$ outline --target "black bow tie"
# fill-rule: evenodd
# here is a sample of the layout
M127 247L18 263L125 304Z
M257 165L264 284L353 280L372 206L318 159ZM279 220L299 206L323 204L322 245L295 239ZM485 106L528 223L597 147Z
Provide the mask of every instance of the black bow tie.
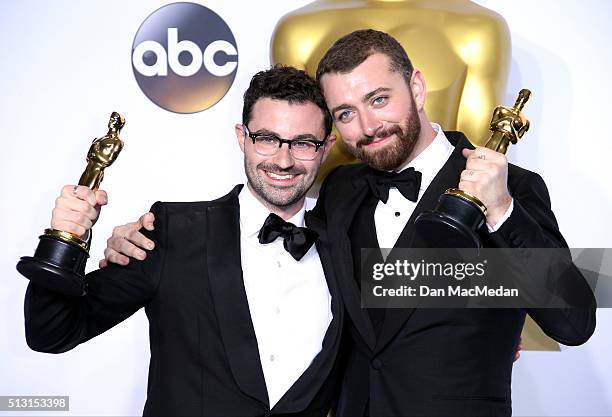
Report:
M304 227L298 227L291 223L285 221L276 214L271 213L265 221L259 233L258 238L260 243L265 244L273 242L276 238L281 237L284 239L284 247L286 251L290 253L293 258L298 261L306 254L319 235L314 231Z
M366 177L366 179L372 191L373 195L384 203L386 203L388 199L390 187L395 187L406 198L414 202L417 202L421 180L421 172L416 171L411 167L398 173L392 172L380 171L372 169Z

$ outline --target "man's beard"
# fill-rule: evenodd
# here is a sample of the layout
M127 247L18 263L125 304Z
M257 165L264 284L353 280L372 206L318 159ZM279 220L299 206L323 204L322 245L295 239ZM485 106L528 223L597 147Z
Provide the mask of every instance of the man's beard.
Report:
M254 192L270 205L281 208L292 206L305 196L311 184L306 184L306 171L295 167L288 169L281 169L278 165L262 162L252 169L248 164L245 157L245 170L247 177L249 183ZM275 187L265 182L262 177L263 173L258 169L274 172L280 174L303 174L302 181L294 185L283 187ZM292 193L283 193L282 190L292 188Z
M421 124L419 119L414 101L412 101L411 110L407 117L403 123L395 124L383 130L378 131L374 136L366 136L357 141L356 146L349 145L345 142L346 147L353 156L376 169L390 171L398 168L406 162L416 147L421 130ZM396 135L397 139L379 149L369 149L365 147L378 138L384 138L394 134Z

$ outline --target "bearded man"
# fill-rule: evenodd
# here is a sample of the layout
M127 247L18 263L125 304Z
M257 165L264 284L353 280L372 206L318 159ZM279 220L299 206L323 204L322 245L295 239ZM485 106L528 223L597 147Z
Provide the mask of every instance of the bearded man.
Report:
M595 303L585 309L501 309L361 308L361 248L423 248L440 238L435 236L417 236L413 222L418 214L434 208L440 195L448 188L457 187L479 198L487 207L486 226L478 231L484 247L567 248L551 209L547 188L539 175L508 163L504 155L483 147L474 148L461 132L444 132L440 126L430 122L424 108L427 90L424 76L411 62L402 46L388 34L372 30L359 30L339 39L327 52L319 63L317 77L336 126L347 148L364 163L338 167L324 181L314 214L326 220L344 301L348 312L352 343L337 412L338 416L511 416L511 367L527 312L551 338L567 345L583 344L595 329ZM585 281L579 273L574 279Z

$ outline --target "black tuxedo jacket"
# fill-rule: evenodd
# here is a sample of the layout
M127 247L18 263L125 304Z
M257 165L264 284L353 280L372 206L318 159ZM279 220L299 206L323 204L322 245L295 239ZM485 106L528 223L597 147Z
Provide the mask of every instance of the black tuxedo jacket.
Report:
M367 311L360 307L360 293L354 274L349 230L358 209L370 192L364 177L370 168L364 164L356 164L338 168L329 175L322 187L314 214L326 219L342 294L350 319L351 346L338 409L338 416L505 416L511 414L511 375L513 360L525 317L525 310L515 309L386 309L377 336ZM510 164L508 185L515 202L511 215L496 233L482 232L484 247L567 247L550 207L549 195L542 179L534 173ZM439 196L449 187L456 187L466 162L460 151L465 147L474 148L460 132L446 132L456 149L424 193L397 242L395 247L427 247L415 237L413 222L419 213L434 208ZM595 303L590 309L541 309L527 311L547 334L561 343L575 345L585 342L595 330Z
M324 338L323 347L310 366L271 411L260 361L256 337L251 319L242 276L240 249L239 207L238 192L242 186L237 186L231 193L215 201L186 203L155 203L152 208L155 218L155 230L147 234L155 243L155 249L149 252L145 261L132 260L127 267L112 265L87 275L87 295L83 297L67 297L30 284L27 291L25 303L26 342L33 350L56 353L64 352L104 332L144 307L150 323L150 346L151 354L145 415L208 416L253 416L276 415L325 416L336 398L341 372L335 361L340 347L343 311L322 223L307 214L307 225L319 233L317 245L331 295L333 319Z

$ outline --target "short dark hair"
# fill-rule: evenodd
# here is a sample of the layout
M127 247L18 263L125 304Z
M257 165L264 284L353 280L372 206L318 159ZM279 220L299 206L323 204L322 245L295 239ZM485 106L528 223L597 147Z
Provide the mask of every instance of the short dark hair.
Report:
M264 98L286 101L292 104L297 104L312 103L321 109L323 116L323 127L325 134L324 140L331 133L332 125L332 118L327 107L322 93L316 81L305 72L289 66L277 65L265 71L261 71L254 75L247 90L245 91L242 118L243 125L247 125L251 119L252 108L259 99Z
M390 58L391 63L390 70L401 73L405 79L409 84L414 68L405 50L397 40L388 34L383 32L369 29L355 31L337 40L325 54L319 63L316 74L316 79L320 82L321 77L327 73L348 73L365 61L370 56L376 53L380 53L385 55Z

